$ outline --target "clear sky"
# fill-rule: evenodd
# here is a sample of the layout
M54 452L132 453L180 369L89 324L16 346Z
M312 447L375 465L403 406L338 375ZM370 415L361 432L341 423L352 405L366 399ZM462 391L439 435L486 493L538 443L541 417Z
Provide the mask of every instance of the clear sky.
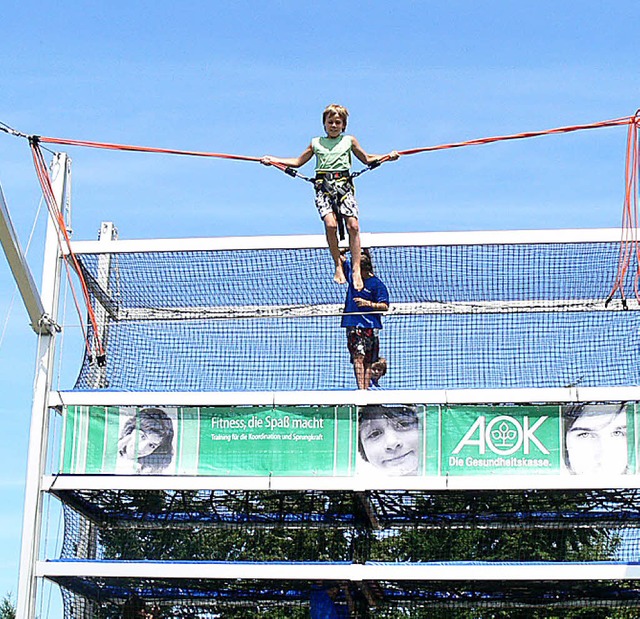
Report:
M350 108L349 133L356 135L365 150L374 153L632 116L640 105L638 70L640 20L637 2L480 0L380 1L336 3L168 1L48 2L4 0L0 24L0 121L29 134L249 155L295 156L322 130L321 113L327 103L338 102ZM621 222L626 129L613 128L404 157L362 177L358 183L362 230L370 232L617 227ZM101 221L114 221L122 238L132 238L321 233L309 185L254 163L66 148L73 161L73 227L75 239L95 239ZM4 439L0 457L0 593L16 590L23 495L36 342L19 297L10 309L14 286L5 260L0 258L0 410ZM26 141L0 133L0 181L23 246L27 243L41 197ZM28 258L39 283L44 221L41 212ZM74 367L61 379L61 387L70 387Z

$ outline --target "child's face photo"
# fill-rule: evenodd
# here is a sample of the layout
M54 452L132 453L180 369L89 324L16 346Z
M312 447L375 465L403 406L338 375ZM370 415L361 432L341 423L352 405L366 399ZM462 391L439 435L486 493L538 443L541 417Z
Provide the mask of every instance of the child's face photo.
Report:
M340 116L336 114L329 114L326 118L324 124L325 130L329 138L333 138L337 137L343 132L344 128L344 123Z
M161 434L149 431L140 430L138 438L137 453L137 457L143 457L152 454L162 442L163 438Z
M419 467L420 439L419 421L415 415L398 415L388 416L384 414L377 414L361 420L360 433L360 440L366 458L369 463L391 475L416 475Z
M612 410L598 410L594 408L584 412L575 419L566 433L566 450L568 467L573 474L623 474L627 471L628 463L627 430L627 417L625 409L619 410L619 406Z
M144 409L122 410L121 415L121 424L118 442L118 460L119 472L130 472L133 466L136 473L161 473L170 472L168 467L172 464L174 455L174 422L176 411L168 411L152 407Z

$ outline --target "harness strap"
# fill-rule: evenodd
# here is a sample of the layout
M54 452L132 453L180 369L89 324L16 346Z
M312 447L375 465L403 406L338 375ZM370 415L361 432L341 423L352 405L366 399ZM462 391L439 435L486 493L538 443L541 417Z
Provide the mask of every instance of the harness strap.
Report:
M336 219L338 227L338 236L340 240L345 240L345 223L343 214L340 212L339 205L353 189L352 176L349 171L333 171L325 172L321 171L317 172L314 184L317 192L322 192L330 201L332 211Z
M345 236L345 225L344 218L339 209L339 204L344 198L353 186L353 179L365 172L374 169L379 166L383 161L377 160L360 170L352 173L348 170L340 171L316 171L315 177L311 178L302 174L297 170L289 166L282 167L276 166L289 176L303 180L314 184L316 191L321 191L330 198L332 211L337 219L339 240L344 240ZM335 182L342 180L346 182Z
M326 178L334 180L353 177L349 170L335 171L329 171L317 170L316 173L316 180L319 178Z

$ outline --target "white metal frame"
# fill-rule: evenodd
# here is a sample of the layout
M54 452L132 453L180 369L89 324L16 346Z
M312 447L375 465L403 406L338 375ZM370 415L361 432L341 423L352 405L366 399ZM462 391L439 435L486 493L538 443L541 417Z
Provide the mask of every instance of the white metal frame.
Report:
M109 294L109 288L110 270L112 257L110 253L102 253L98 259L99 269L99 273L98 286L107 294ZM95 317L98 330L98 335L103 347L106 348L108 337L108 313L106 308L100 304L96 304L95 311ZM106 373L106 368L97 363L91 367L91 377L89 382L95 389L99 389L105 385ZM112 222L103 222L100 229L99 240L98 242L103 244L108 245L117 238L117 232Z
M37 574L42 577L75 576L107 578L218 579L233 579L341 580L354 581L377 580L525 580L546 581L567 580L640 579L640 565L630 565L606 563L531 563L527 564L487 562L467 563L402 564L398 563L355 564L255 563L217 563L201 562L196 564L183 562L90 562L86 561L60 562L40 561L37 566Z
M418 489L433 490L559 488L640 488L640 480L630 476L598 479L567 476L486 476L471 478L382 478L378 479L285 477L208 477L45 475L46 448L48 437L48 410L68 405L139 406L275 405L400 403L419 404L548 403L640 400L640 386L595 388L506 389L425 391L271 392L216 393L150 392L142 393L99 391L82 392L50 391L54 336L45 333L41 342L33 405L18 598L18 619L34 619L37 579L58 576L192 578L277 578L319 580L424 580L511 580L640 579L640 566L602 563L582 564L470 564L410 565L386 564L348 565L270 564L47 561L39 558L43 493L68 490L223 489L293 490L308 489L364 491L370 489ZM613 242L620 241L620 229L586 230L506 231L390 234L362 234L363 246L448 245ZM117 240L107 234L99 241L73 241L71 247L74 252L96 254L251 249L324 248L327 244L322 235L296 236L137 240ZM42 293L44 309L55 319L60 279L60 257L55 230L50 222L47 238ZM56 198L62 205L68 164L65 155L57 155L57 167L65 172L55 178Z
M55 332L44 332L39 340L29 442L28 463L26 482L17 606L17 619L34 619L37 589L36 563L39 557L42 528L43 495L42 484L46 461L48 441L49 413L48 400L52 377L55 343ZM42 279L41 296L44 310L53 322L57 322L58 303L60 288L61 256L58 240L58 231L53 221L49 217L47 228ZM66 154L55 154L52 166L52 176L54 195L60 208L63 203L70 172L70 161Z
M402 233L361 233L362 247L424 246L453 245L560 243L613 242L621 240L621 229L608 228L606 229L571 229L547 230L436 232ZM275 236L162 239L117 240L110 244L104 244L98 241L75 241L70 245L75 254L87 253L96 254L108 252L122 253L233 250L262 249L297 249L326 248L326 240L324 235L279 235Z
M275 406L296 405L352 405L363 406L369 404L430 404L565 403L618 401L640 401L640 386L624 387L573 387L506 389L411 390L376 390L268 392L175 392L51 391L49 398L49 406L58 407L66 405L85 406L230 406L255 405Z
M37 333L51 333L55 328L45 311L42 300L24 255L16 232L13 226L3 192L0 186L0 241L18 289L30 319L31 328Z
M309 490L326 491L338 490L361 492L372 490L416 490L439 491L480 490L550 490L623 489L640 488L640 477L631 475L623 476L578 476L568 475L497 475L446 477L394 477L378 476L374 478L342 477L301 477L285 476L239 477L191 476L111 475L78 475L44 476L42 488L48 492L71 490L232 490L299 491Z

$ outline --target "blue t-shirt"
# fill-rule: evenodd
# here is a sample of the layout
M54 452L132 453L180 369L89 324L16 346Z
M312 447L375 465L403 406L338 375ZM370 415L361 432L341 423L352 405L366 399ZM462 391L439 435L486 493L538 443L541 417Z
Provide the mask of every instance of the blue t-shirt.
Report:
M329 595L325 590L315 589L311 591L310 602L310 613L311 619L349 619L350 613L346 606L335 604Z
M347 259L343 265L345 276L348 282L348 288L345 302L344 313L341 324L342 327L356 327L382 329L381 313L368 313L364 314L358 313L363 311L368 312L371 308L359 308L353 298L357 297L377 303L389 304L389 296L387 288L383 282L375 276L363 280L364 286L362 290L358 291L354 288L352 280L352 273L350 260Z

